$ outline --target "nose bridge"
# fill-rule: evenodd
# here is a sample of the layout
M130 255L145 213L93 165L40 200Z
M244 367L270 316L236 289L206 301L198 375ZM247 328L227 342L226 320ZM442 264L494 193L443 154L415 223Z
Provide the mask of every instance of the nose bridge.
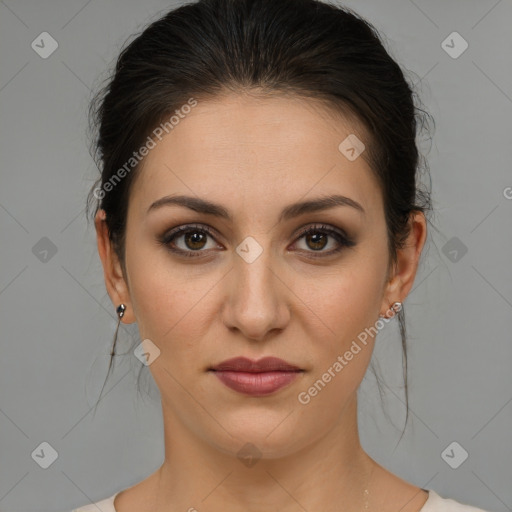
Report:
M225 322L230 328L237 327L247 338L256 339L262 339L268 331L278 328L283 328L287 319L285 302L283 297L279 279L275 276L276 268L270 244L270 238L262 236L257 237L247 236L236 248L231 276L230 296L227 301L228 306L225 312Z

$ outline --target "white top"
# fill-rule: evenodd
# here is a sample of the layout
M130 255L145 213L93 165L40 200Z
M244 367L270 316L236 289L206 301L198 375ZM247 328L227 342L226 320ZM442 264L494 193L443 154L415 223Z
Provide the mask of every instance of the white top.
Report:
M463 504L451 499L446 499L441 497L433 490L425 489L429 494L427 500L419 512L487 512L482 509ZM95 503L84 506L73 510L72 512L117 512L113 505L115 497L122 491L119 492L110 497Z

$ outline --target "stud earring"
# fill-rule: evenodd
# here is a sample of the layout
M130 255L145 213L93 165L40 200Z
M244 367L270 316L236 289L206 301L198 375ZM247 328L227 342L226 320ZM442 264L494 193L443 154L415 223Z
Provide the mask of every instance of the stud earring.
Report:
M391 307L390 308L393 312L393 314L389 317L386 315L379 315L379 318L392 318L396 315L395 314L399 312L402 308L402 302L396 301L398 302L393 303Z
M126 311L126 307L124 304L120 304L116 309L116 311L118 315L119 319L123 317L124 315L125 309Z

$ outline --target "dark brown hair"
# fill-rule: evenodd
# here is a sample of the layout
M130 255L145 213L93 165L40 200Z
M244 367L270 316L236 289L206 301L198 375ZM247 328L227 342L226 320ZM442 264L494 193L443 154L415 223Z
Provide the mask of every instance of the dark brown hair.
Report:
M376 29L350 9L312 0L201 0L172 10L151 24L122 50L108 82L95 97L90 106L91 125L95 131L92 153L102 174L89 193L86 210L88 216L94 203L92 219L100 207L105 210L110 239L124 269L124 245L129 193L140 166L136 165L111 187L106 186L156 128L192 97L200 101L226 93L257 92L263 97L275 93L317 99L361 125L365 133L367 150L363 153L379 183L383 195L390 261L396 263L397 249L402 247L409 233L409 216L413 211L427 213L431 210L430 191L421 187L418 173L429 168L418 149L416 138L431 116L415 104L420 102L400 67L388 53ZM407 356L404 308L397 314L401 336L407 413L404 430L408 420ZM111 356L107 377L113 364Z

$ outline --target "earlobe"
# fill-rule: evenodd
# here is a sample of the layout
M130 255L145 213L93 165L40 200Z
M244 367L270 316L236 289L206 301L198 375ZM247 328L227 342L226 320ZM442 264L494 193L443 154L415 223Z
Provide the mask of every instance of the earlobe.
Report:
M403 306L402 302L398 301L396 301L388 307L387 311L383 314L378 315L381 318L392 318L401 310Z
M127 313L133 309L128 307L130 303L130 297L129 292L118 256L113 248L110 240L105 211L101 209L97 213L95 219L95 223L98 251L103 266L105 285L110 298L114 306L118 308L120 304L124 304L127 310L123 315L124 323L133 323L135 320L132 313Z

